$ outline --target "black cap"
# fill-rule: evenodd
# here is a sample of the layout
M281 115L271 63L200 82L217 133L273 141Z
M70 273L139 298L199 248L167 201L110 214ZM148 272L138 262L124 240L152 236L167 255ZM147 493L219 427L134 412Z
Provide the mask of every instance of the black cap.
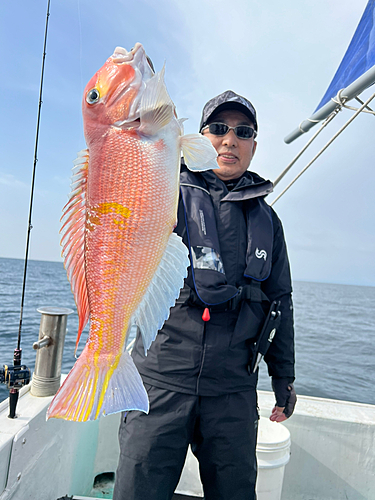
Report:
M254 109L252 103L245 98L237 94L230 90L228 90L213 98L204 105L199 131L206 126L211 116L221 111L231 109L237 110L245 114L252 122L256 131L258 130L255 107Z

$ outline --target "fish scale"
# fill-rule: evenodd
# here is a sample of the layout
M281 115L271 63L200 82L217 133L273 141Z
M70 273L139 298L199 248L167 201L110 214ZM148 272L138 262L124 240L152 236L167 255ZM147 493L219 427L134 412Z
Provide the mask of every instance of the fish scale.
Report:
M145 291L157 267L164 249L166 241L173 228L174 219L169 225L164 222L170 213L174 214L176 209L178 185L168 193L164 188L165 184L161 176L166 159L162 149L149 145L142 145L129 134L115 131L102 146L100 157L91 159L93 166L101 164L105 173L99 186L95 186L95 192L91 194L89 185L88 198L99 206L105 200L116 199L121 206L128 208L131 215L124 221L127 229L119 233L113 225L113 220L118 216L110 214L103 216L94 231L87 231L86 242L88 248L97 248L98 240L103 242L106 252L101 255L104 260L101 264L101 272L90 262L97 259L97 251L86 253L87 276L90 281L88 291L92 319L102 321L108 325L104 332L100 332L100 341L97 334L90 331L89 337L101 347L101 353L112 352L112 341L114 337L122 348L126 332L122 331ZM119 317L114 326L108 317L101 319L108 309L102 305L108 295L102 294L101 301L91 300L91 290L103 289L103 274L113 267L119 272L111 275L110 284L106 279L104 289L109 286L109 294L114 317ZM116 311L116 297L119 293L128 307ZM113 162L109 165L101 161L107 157L106 150L120 152L110 157ZM157 155L144 153L145 148L156 150ZM154 178L153 184L146 181L149 176ZM138 260L139 266L133 266L134 259ZM134 170L141 175L134 175ZM112 192L115 185L117 192ZM152 246L154 240L158 245ZM161 177L158 181L157 174Z

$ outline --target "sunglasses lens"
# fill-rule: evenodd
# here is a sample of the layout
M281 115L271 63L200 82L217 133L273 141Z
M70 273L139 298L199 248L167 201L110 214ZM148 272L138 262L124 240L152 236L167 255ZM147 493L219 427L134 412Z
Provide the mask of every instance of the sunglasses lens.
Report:
M209 132L214 135L222 136L226 134L228 132L229 128L226 124L220 123L213 123L209 125Z
M235 129L236 136L242 139L248 139L252 137L254 132L254 131L251 127L247 126L237 126Z
M247 125L240 125L236 127L230 127L224 123L212 123L208 125L208 127L210 133L217 136L223 136L228 133L230 129L234 130L237 137L241 139L249 139L255 135L255 132L253 128Z

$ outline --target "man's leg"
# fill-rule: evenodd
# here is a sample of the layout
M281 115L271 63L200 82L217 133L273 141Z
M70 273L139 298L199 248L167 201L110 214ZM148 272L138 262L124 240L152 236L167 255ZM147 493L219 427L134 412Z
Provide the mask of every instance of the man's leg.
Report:
M199 413L192 446L192 450L198 459L200 466L200 473L205 495L205 500L254 500L257 469L255 450L258 424L257 397L255 389L250 391L235 393L217 397L200 397Z
M189 442L192 435L194 423L194 407L197 397L165 390L145 384L150 402L150 411L148 415L137 411L128 412L127 416L121 424L119 433L120 457L116 478L113 500L170 500L178 483L183 466Z

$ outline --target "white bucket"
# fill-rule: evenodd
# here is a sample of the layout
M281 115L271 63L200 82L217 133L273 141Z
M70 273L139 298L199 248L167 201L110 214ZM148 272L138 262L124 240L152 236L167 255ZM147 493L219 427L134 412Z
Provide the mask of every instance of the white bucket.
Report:
M198 461L192 452L189 445L188 452L186 458L184 467L177 487L175 493L183 495L196 497L200 498L204 497L202 484L200 480L199 467Z
M285 466L288 463L290 454L290 434L287 428L281 424L272 422L268 418L261 417L259 422L258 433L258 441L256 450L258 465L258 476L256 489L257 493L257 500L280 500ZM200 479L198 461L192 453L189 447L183 471L179 483L175 492L184 495L189 495L200 498L203 498L203 488Z
M290 434L288 429L280 423L271 422L268 418L261 417L259 422L257 448L258 476L256 489L258 500L280 500L281 496L285 465L289 462L290 454Z

